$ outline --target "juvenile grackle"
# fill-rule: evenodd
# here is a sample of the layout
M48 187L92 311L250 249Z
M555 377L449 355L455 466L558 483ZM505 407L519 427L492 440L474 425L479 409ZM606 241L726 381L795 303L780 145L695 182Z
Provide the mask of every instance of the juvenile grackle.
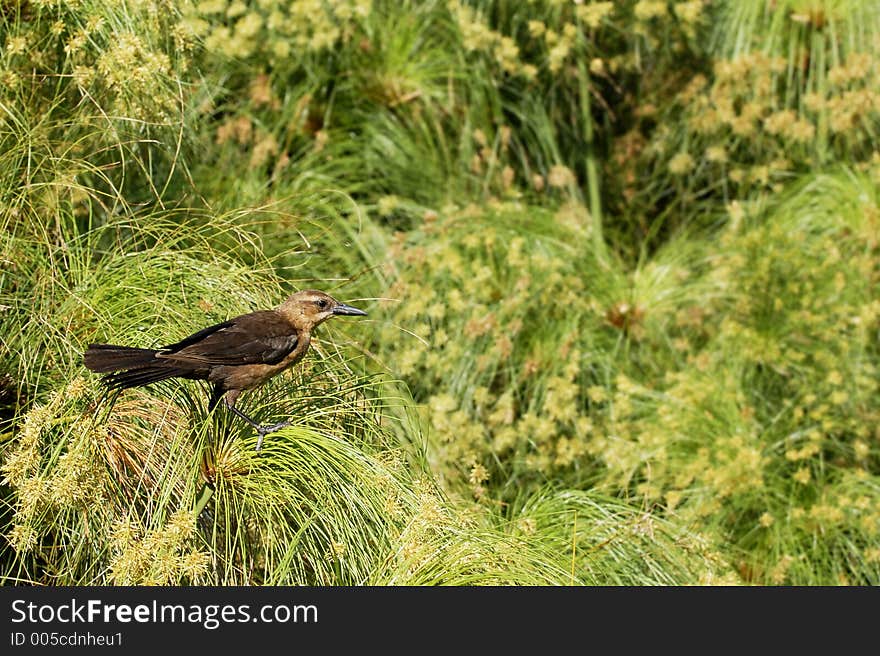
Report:
M208 408L212 411L222 397L229 410L255 428L259 436L256 449L260 451L264 435L290 425L289 421L263 427L234 406L242 392L256 387L302 359L310 345L311 331L326 319L339 315L367 315L364 311L339 302L323 292L312 290L304 290L293 294L275 309L252 312L203 329L178 342L159 349L148 349L102 344L90 344L84 355L84 365L93 372L106 373L102 380L109 389L122 389L140 386L174 377L209 381L214 384Z

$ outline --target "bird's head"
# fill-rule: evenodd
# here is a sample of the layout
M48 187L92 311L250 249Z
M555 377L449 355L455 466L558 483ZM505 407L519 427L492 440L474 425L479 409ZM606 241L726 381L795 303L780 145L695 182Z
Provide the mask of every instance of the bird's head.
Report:
M357 316L366 316L367 312L340 302L323 292L315 290L303 290L290 295L276 310L282 314L294 325L301 329L310 330L329 318L342 315Z

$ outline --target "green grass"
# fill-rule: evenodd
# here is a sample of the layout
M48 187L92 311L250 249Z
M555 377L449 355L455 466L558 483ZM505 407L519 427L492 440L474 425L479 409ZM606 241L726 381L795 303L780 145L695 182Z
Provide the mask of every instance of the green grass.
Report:
M46 1L16 4L0 13L0 576L4 584L621 585L737 584L874 585L880 582L880 460L877 440L880 297L876 63L870 56L880 17L872 3L441 1L334 0L320 3ZM369 318L324 324L304 362L241 399L241 408L262 422L292 417L292 426L269 436L258 456L253 431L224 412L206 415L207 389L198 382L173 381L108 397L80 359L90 341L155 347L242 312L271 307L306 286L369 309Z

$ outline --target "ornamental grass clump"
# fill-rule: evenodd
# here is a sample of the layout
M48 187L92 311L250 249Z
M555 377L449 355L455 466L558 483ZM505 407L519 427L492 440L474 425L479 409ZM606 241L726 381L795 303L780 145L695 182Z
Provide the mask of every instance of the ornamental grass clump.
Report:
M363 362L344 357L330 333L315 344L313 361L249 400L257 416L287 412L295 421L258 455L253 450L253 435L225 417L205 416L206 390L195 383L159 385L106 398L96 378L81 377L80 352L95 336L130 335L142 345L155 344L213 317L264 305L281 291L269 270L242 266L229 251L209 250L197 224L171 227L158 216L149 229L127 220L110 223L64 240L65 247L43 246L40 257L24 260L35 286L4 298L17 325L14 341L3 342L12 367L34 401L17 417L14 439L4 443L3 475L6 504L12 511L3 529L10 548L4 559L4 580L36 583L103 584L363 583L388 564L391 552L419 507L417 479L433 496L451 530L466 534L419 462L394 436L398 430L414 436L415 427L393 428L395 394L363 371ZM483 569L486 580L510 581L498 564ZM248 236L231 226L231 237L247 244ZM63 253L67 267L52 266Z
M671 102L665 102L662 119L641 119L642 132L635 131L618 142L622 179L641 182L638 189L631 183L626 194L650 213L659 205L667 212L671 202L682 215L713 217L705 212L707 204L727 203L735 199L773 195L799 176L841 162L866 167L876 155L875 135L880 124L880 95L876 92L880 72L874 54L880 33L880 10L874 2L827 2L805 3L794 0L774 3L750 1L723 3L715 9L714 34L710 40L708 69L693 71ZM626 149L638 149L636 158Z
M451 480L466 486L477 498L506 498L550 478L575 486L595 480L602 468L601 460L626 441L616 433L630 414L640 412L630 401L630 390L641 384L650 388L666 369L687 366L687 350L707 338L711 302L726 291L704 275L712 266L701 243L681 243L627 271L621 261L605 265L583 248L594 226L586 209L576 204L563 205L555 214L510 202L485 215L470 207L427 223L389 250L391 285L383 295L389 319L373 349L407 382L416 400L424 403L424 415L432 427L437 463ZM397 325L413 336L391 339Z
M189 71L191 36L178 29L179 13L172 2L119 3L94 0L67 2L46 1L13 3L0 14L3 38L0 53L0 145L3 167L2 199L11 211L53 214L58 204L69 201L77 205L81 215L90 214L84 202L88 195L101 210L93 219L113 213L118 204L156 202L178 173L182 136L181 124L188 93L181 77Z
M622 461L612 440L598 454L608 465L606 481L636 491L649 503L664 503L671 514L712 534L723 535L745 580L758 583L834 584L840 582L876 583L879 570L870 555L877 537L876 461L877 368L874 338L880 305L875 292L879 258L870 236L877 212L877 196L868 178L847 172L810 178L771 208L748 213L720 237L726 249L707 276L725 281L727 292L708 306L708 334L686 354L690 366L663 374L652 386L634 389L634 407L640 409L617 436L629 436Z

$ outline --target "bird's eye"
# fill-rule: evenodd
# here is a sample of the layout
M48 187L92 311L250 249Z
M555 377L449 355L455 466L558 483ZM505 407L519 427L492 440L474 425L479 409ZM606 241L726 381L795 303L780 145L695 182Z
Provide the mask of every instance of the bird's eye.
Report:
M325 299L321 299L315 302L321 311L326 309L328 305L328 301Z

